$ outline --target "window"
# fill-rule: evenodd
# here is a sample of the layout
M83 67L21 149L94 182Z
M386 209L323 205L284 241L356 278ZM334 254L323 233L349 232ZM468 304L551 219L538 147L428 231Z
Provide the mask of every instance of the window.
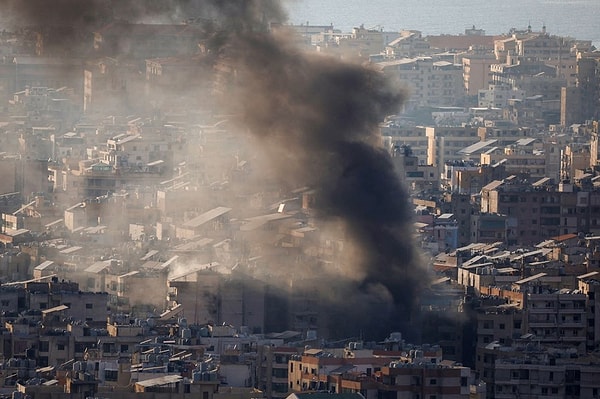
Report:
M93 308L93 304L89 303L88 303L85 305L86 309L91 309Z
M433 379L430 379L430 385L435 385L437 384L437 380L435 378L431 378Z
M58 345L57 343L57 350L61 351L65 350L65 345L63 343L59 343Z
M285 369L274 368L272 371L272 376L276 378L287 378L288 376L287 370Z
M105 370L105 380L108 381L117 381L118 373L118 371L116 370Z

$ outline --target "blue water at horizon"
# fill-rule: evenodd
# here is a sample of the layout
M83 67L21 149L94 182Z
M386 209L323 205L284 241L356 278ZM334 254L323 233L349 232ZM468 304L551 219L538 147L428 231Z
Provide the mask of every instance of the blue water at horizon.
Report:
M288 14L288 22L294 24L329 25L333 23L334 27L348 33L355 27L362 25L387 31L398 31L404 29L420 30L424 35L455 34L463 34L465 30L474 27L485 30L487 35L495 35L506 33L512 28L525 29L530 25L534 31L540 31L544 25L550 35L568 36L582 40L591 40L596 47L600 47L600 0L504 0L500 1L478 0L369 0L284 0L283 4Z

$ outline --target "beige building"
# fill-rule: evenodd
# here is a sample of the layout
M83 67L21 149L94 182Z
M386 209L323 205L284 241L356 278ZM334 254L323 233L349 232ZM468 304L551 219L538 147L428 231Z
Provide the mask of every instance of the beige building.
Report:
M258 348L259 356L262 360L257 367L257 382L258 386L265 394L266 398L271 399L282 399L288 397L289 387L288 379L289 373L289 362L293 357L298 355L300 348L288 347L277 347L264 345Z
M416 58L405 58L375 63L374 66L392 79L405 86L409 93L408 99L405 106L408 110L419 106L453 106L464 96L464 88L462 66L446 61L438 61L431 57L418 57Z
M362 26L353 28L350 35L336 35L332 36L333 41L326 44L322 51L336 55L344 59L353 60L367 59L371 55L383 53L386 43L398 37L398 33L390 33L375 29L369 29Z
M600 366L597 358L584 358L575 361L569 359L570 353L564 353L557 359L555 355L549 358L537 353L530 353L525 359L509 358L497 360L494 367L494 377L492 387L492 391L496 399L509 399L523 397L540 398L544 397L553 398L593 398L598 397L600 390L597 383L597 377L600 372Z
M480 90L487 89L492 80L490 70L490 66L497 62L493 55L481 54L474 54L472 55L467 55L462 57L463 74L465 91L467 96L477 96Z
M176 238L183 239L192 239L197 237L202 234L206 234L210 232L220 231L227 227L229 220L229 213L232 208L222 207L217 207L196 216L188 220L179 226L176 227Z
M386 57L393 58L414 57L426 54L430 52L430 45L422 36L421 31L411 30L402 30L399 37L387 44L385 51Z
M443 173L445 164L454 161L462 161L463 155L458 151L478 142L479 138L477 135L477 128L473 127L426 127L426 134L428 141L428 145L427 164L437 166L439 174Z
M389 147L400 146L409 146L413 155L417 157L419 165L426 165L428 161L428 139L426 133L426 128L423 126L406 126L393 118L390 118L380 125L380 133L384 140L389 140Z
M497 147L493 148L486 152L481 154L481 165L494 165L501 162L506 168L507 173L527 173L533 178L541 178L546 177L547 173L546 166L546 160L543 149L542 144L535 139L531 138L517 140L513 145L503 148Z

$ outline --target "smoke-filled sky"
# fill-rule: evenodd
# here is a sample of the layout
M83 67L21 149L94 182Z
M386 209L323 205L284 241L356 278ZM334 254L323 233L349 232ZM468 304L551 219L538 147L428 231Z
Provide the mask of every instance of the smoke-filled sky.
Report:
M338 263L344 269L324 270L318 288L339 313L331 318L342 334L367 333L368 328L378 339L397 329L407 332L418 293L424 282L424 273L412 243L412 221L407 197L395 174L390 157L379 145L376 126L387 115L399 112L405 94L374 70L317 54L308 55L295 48L285 33L267 33L268 22L285 22L285 13L280 3L273 0L148 0L144 1L106 0L0 0L3 10L9 10L20 23L36 24L69 22L74 24L99 23L110 18L123 16L130 20L145 21L154 20L177 21L191 15L212 21L211 26L221 38L219 51L236 72L234 89L229 102L233 108L225 111L238 113L244 126L260 144L272 170L281 181L297 187L308 186L316 191L315 208L320 221L342 226L345 236L344 257Z
M379 145L378 124L386 115L398 113L406 94L374 70L321 55L303 53L292 46L293 41L284 34L267 34L250 30L261 25L264 15L282 15L277 2L262 2L262 13L251 7L235 14L236 18L242 18L250 29L239 31L230 37L227 55L238 70L235 97L245 125L259 141L281 182L301 187L306 186L316 189L315 207L321 223L341 224L345 237L344 256L338 262L344 269L323 270L322 279L311 279L332 302L332 308L340 311L332 314L332 329L342 336L355 333L381 338L391 331L398 329L408 332L417 295L426 280L412 242L412 221L407 197L394 171L390 157ZM222 12L227 16L229 11L226 7Z
M71 24L76 25L104 23L111 18L133 22L142 22L175 23L197 17L207 18L226 17L229 22L243 23L250 20L245 17L251 14L265 13L259 17L274 20L284 20L283 7L271 0L227 0L223 1L211 0L0 0L4 22L13 22L14 26L33 25Z
M334 308L344 312L333 319L345 332L364 333L370 331L379 336L396 329L407 330L415 300L425 278L412 243L412 221L407 197L394 171L389 155L379 147L377 125L387 115L398 112L405 94L374 70L316 54L308 55L295 49L285 40L272 35L249 35L241 38L239 65L243 65L239 78L239 95L245 123L266 148L267 155L282 181L316 189L315 206L321 222L341 223L346 235L342 270L324 270L321 292L333 291Z

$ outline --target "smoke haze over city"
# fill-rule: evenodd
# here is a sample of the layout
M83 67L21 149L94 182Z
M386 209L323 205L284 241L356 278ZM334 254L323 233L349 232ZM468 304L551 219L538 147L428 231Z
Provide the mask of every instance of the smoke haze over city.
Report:
M239 131L247 133L259 158L256 163L265 169L262 173L285 190L306 187L314 190L311 219L321 229L341 236L344 246L336 262L317 265L297 263L279 266L278 275L285 276L287 267L290 274L301 276L295 283L299 288L315 290L322 299L319 308L329 320L329 329L338 337L362 335L370 339L380 339L393 330L408 330L418 304L417 295L427 280L412 241L412 218L407 195L396 174L388 152L383 149L377 126L387 115L397 113L406 98L406 92L373 69L326 56L305 53L294 46L294 36L283 28L269 29L287 21L282 3L274 1L118 1L95 0L90 2L70 1L5 1L2 9L10 10L16 25L48 26L71 25L76 31L51 31L48 39L55 46L76 46L75 40L86 37L86 28L124 17L132 22L157 22L173 23L192 19L205 31L209 50L218 62L230 66L229 74L223 78L232 80L233 84L222 94L220 113L230 115ZM287 284L284 279L270 284ZM205 95L191 92L187 96Z
M600 350L600 58L598 48L598 0L507 0L502 2L358 0L0 0L0 305L2 390L16 399L99 397L107 399L165 397L216 399L306 399L305 393L361 399L422 398L597 397Z

